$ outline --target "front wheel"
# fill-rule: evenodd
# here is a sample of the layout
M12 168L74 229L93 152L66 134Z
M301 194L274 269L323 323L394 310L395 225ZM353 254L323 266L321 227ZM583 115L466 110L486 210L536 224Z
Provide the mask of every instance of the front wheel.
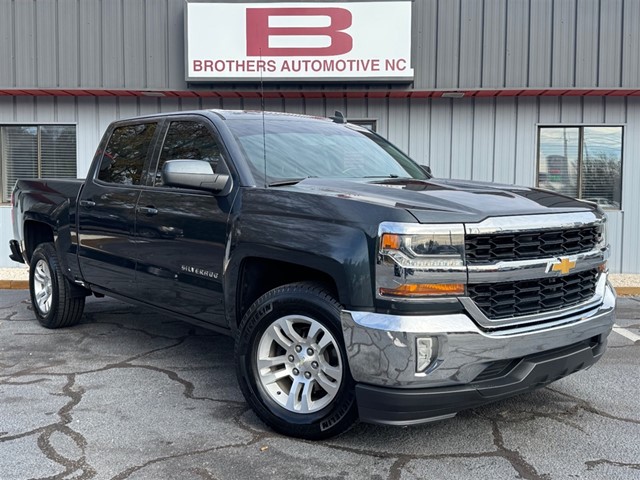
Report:
M71 326L79 322L82 315L85 303L85 297L74 292L72 286L62 272L54 245L50 243L45 243L38 246L34 252L30 261L29 284L31 300L37 319L42 326L53 329Z
M289 436L311 439L319 439L331 437L347 430L358 419L354 393L354 383L349 371L340 322L340 306L330 293L319 285L307 283L295 283L276 288L259 298L244 316L236 344L236 361L239 384L246 400L262 420L275 430Z

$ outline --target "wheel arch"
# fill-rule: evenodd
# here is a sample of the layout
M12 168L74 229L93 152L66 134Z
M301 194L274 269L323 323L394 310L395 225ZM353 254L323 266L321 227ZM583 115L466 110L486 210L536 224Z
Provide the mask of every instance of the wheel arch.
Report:
M327 258L321 258L301 252L293 252L256 246L246 246L244 254L238 251L226 270L230 273L225 277L225 301L227 318L232 331L236 331L245 313L254 302L265 293L277 287L291 283L306 281L313 281L324 285L342 305L349 305L350 291L343 266L335 260Z

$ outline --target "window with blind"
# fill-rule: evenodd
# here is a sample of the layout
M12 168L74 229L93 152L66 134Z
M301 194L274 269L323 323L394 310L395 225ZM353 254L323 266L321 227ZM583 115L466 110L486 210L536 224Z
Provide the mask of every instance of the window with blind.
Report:
M77 172L76 145L76 127L72 125L0 125L0 193L2 202L9 202L13 187L18 179L25 178L76 178Z
M620 209L621 205L623 126L587 126L571 127L539 127L538 164L538 186L553 191L577 198L594 202L604 209Z

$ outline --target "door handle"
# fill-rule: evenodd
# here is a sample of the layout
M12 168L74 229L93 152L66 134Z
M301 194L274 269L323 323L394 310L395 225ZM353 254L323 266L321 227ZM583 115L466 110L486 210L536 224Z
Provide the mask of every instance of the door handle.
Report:
M137 207L137 212L140 213L144 214L148 216L152 216L158 214L158 210L154 207L150 206L146 206L148 207Z
M93 201L89 200L80 200L79 203L81 207L90 208L94 207L97 204Z

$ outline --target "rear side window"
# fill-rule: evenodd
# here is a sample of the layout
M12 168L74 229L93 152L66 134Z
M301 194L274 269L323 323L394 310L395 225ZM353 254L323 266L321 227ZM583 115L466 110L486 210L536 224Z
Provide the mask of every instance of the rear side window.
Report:
M156 173L154 186L163 186L161 171L164 164L167 160L187 159L204 161L210 163L214 172L219 173L221 168L224 169L224 165L221 161L222 158L221 149L216 139L210 132L204 124L192 121L175 121L170 124L167 132Z
M113 132L103 154L98 179L105 182L124 185L140 185L144 166L157 125L156 123L145 123L141 124L117 127Z

